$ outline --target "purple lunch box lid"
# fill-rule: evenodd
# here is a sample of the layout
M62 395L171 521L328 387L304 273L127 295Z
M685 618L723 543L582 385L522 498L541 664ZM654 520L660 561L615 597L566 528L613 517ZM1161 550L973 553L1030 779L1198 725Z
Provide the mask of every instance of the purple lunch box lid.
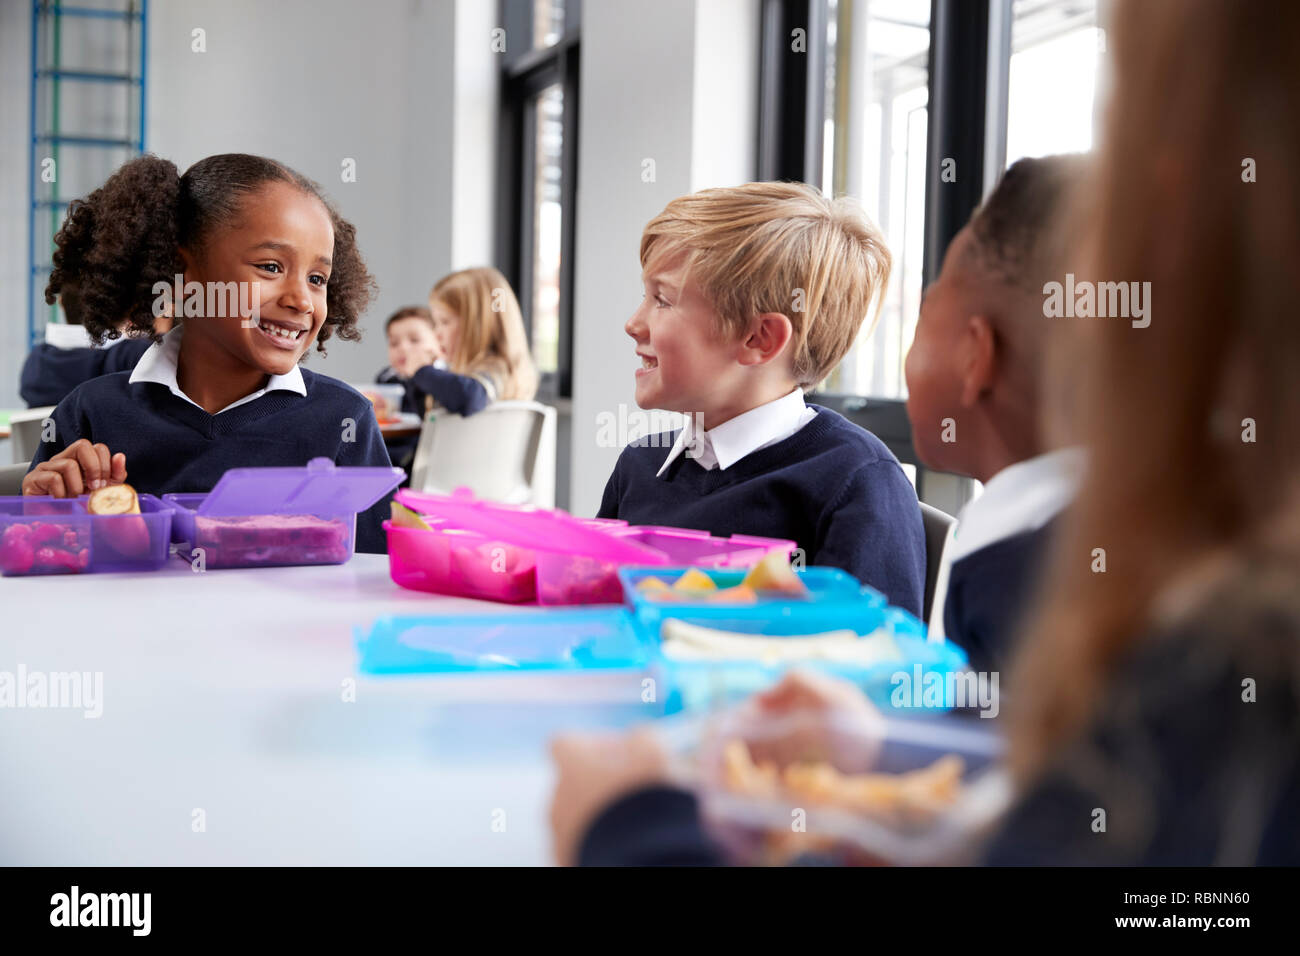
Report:
M304 467L247 467L228 470L198 508L196 513L207 516L243 516L269 514L308 514L320 516L343 516L365 511L400 483L405 473L400 468L336 466L329 458L314 458Z
M551 552L581 553L600 560L651 565L667 564L670 558L660 550L622 538L593 526L562 511L504 505L477 499L467 490L459 490L451 495L437 495L402 489L396 496L397 501L417 512L447 520L457 527L477 532L491 539L519 547Z

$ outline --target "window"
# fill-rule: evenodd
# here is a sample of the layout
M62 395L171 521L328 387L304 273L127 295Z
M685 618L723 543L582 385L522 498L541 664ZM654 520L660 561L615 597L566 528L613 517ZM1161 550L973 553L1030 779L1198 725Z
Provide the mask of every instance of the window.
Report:
M1104 33L1097 25L1097 0L1015 0L1012 17L1004 168L1021 158L1090 150L1093 143L1094 100L1104 43Z
M898 400L906 398L903 364L914 333L924 281L927 233L926 180L941 157L929 155L928 133L931 78L931 0L824 0L827 9L825 39L825 117L817 184L829 195L855 195L882 231L894 257L894 269L876 328L862 337L822 387L826 392ZM935 8L943 6L987 29L976 45L965 35L952 48L964 61L944 63L950 69L990 75L987 112L972 117L968 99L939 121L951 124L978 124L978 141L991 146L980 171L984 186L990 186L1005 167L1021 157L1088 150L1092 146L1094 101L1104 43L1095 0L935 0ZM937 269L942 255L932 257L931 269ZM986 70L987 58L993 58L994 70Z
M829 195L855 195L882 232L895 260L877 327L865 328L857 343L822 388L831 392L893 398L904 397L903 361L912 338L922 291L924 250L930 0L830 0L827 21L827 84L822 179L818 185Z
M518 294L534 357L541 375L540 396L551 399L571 395L573 254L576 172L578 77L578 0L502 0L501 21L507 35L503 61L499 183L498 258L501 268ZM514 44L515 37L527 38L528 43Z
M531 269L532 283L530 310L533 354L540 370L554 374L559 366L560 278L562 259L563 88L554 83L539 94L531 106L535 136L532 145L533 161Z

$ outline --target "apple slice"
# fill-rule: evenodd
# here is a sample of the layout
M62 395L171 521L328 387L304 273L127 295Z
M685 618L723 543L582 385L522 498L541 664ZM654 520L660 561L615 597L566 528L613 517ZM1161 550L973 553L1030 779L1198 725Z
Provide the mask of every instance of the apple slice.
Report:
M696 568L691 568L681 575L673 585L673 590L684 591L717 591L717 585L709 575Z
M416 512L395 501L390 503L392 523L396 526L427 531L433 530Z
M743 583L736 586L718 590L704 599L709 603L724 604L755 604L758 600L758 595L755 590Z
M741 584L757 591L775 591L799 597L806 597L808 593L807 587L790 567L787 556L778 550L773 550L763 557L746 575Z

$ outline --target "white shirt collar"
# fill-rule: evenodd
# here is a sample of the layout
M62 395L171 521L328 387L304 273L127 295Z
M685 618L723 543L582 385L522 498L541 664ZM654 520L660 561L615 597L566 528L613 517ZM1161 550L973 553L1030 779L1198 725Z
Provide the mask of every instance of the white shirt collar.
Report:
M790 393L743 413L709 430L703 429L699 416L690 416L656 476L661 476L683 451L707 470L718 468L724 471L746 456L790 437L815 418L818 412L806 405L803 389L797 388Z
M1073 499L1077 492L1086 462L1083 449L1069 448L1049 452L1004 468L987 482L981 495L962 509L950 545L952 563L1000 540L1041 528L1063 510Z
M60 349L93 348L94 345L87 330L81 325L62 323L47 323L44 332L44 342Z
M164 385L177 397L197 407L201 407L180 390L177 379L178 361L184 325L177 325L158 343L146 351L133 370L128 383L149 382ZM219 414L255 400L270 391L283 390L294 392L305 397L307 393L300 368L296 365L286 375L271 375L264 387L232 403L215 414Z

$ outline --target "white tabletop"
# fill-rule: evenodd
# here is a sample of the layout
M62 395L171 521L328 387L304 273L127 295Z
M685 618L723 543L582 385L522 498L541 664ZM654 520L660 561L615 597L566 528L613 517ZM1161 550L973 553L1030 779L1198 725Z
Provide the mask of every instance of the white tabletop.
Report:
M558 728L624 726L647 715L636 673L375 678L358 675L354 631L384 614L500 612L504 606L405 591L390 581L385 556L359 555L343 566L194 572L178 558L157 573L11 578L0 580L0 672L49 675L58 672L102 673L102 716L86 717L84 709L0 706L0 864L89 865L250 864L543 864L551 861L547 815L552 780L545 742ZM355 680L355 702L343 700L348 680Z

